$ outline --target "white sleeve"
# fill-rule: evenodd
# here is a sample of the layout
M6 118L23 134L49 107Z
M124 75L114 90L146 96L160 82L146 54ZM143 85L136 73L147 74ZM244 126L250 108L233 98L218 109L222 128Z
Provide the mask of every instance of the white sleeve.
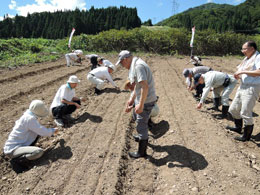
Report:
M106 77L106 78L112 85L112 86L116 87L116 85L113 80L111 76L107 71L105 75Z
M51 136L55 131L55 129L53 128L47 128L41 125L36 119L32 119L29 124L30 124L29 127L30 130L36 133L41 136Z

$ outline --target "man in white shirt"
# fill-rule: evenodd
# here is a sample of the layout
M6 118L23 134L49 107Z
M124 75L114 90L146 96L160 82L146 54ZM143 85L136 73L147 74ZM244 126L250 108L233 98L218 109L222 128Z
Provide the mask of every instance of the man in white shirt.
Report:
M105 59L101 57L99 57L98 60L98 64L101 66L109 67L109 65L113 65L110 61Z
M120 90L120 89L115 83L112 78L110 74L115 70L115 66L111 64L107 67L99 67L94 69L88 73L87 78L91 83L95 85L95 93L96 95L100 95L103 88L103 86L105 82L105 80L108 80L112 85L114 87L118 90Z
M222 115L216 118L221 119L228 117L227 116L227 115L229 107L229 96L232 92L236 85L237 81L234 77L233 75L229 75L225 73L216 71L210 71L204 74L196 74L194 77L194 81L195 85L200 84L204 84L205 82L205 86L203 89L203 93L200 100L199 104L197 106L198 109L200 109L205 101L207 96L210 91L211 88L213 88L213 98L217 98L221 99L222 107Z
M59 126L64 126L64 121L70 121L74 119L71 117L71 113L73 113L76 109L80 108L81 102L81 100L84 101L86 100L83 98L79 98L75 97L75 89L80 81L75 75L73 75L69 77L69 79L66 84L63 84L58 90L54 98L50 108L54 118L55 118L55 123Z
M83 54L84 53L80 50L76 50L72 53L65 54L65 56L68 68L70 65L74 66L75 62L80 63L81 63L81 58Z
M191 56L191 58L190 62L195 66L202 66L201 62L201 58L197 56Z
M253 130L254 125L253 120L253 109L257 100L258 100L260 91L260 56L257 50L257 44L253 41L249 41L244 43L242 47L242 53L246 56L242 62L237 68L239 69L234 73L234 77L241 80L241 84L237 90L236 94L228 111L232 114L235 123L235 127L231 127L227 126L227 129L241 133L244 122L244 131L243 135L235 138L236 140L245 142L250 140Z

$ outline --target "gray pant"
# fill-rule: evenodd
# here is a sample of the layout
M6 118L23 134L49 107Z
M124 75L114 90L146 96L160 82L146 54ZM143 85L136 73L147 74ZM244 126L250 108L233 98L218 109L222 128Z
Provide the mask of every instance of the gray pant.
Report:
M242 118L245 125L253 125L253 118L252 114L257 98L258 100L260 90L260 86L254 85L256 86L242 84L238 89L236 93L235 97L229 109L229 111L232 115L234 119L240 119Z
M147 140L148 138L148 121L150 117L150 113L151 113L153 106L154 108L155 101L150 103L144 104L144 108L142 113L140 114L136 114L134 110L133 113L134 118L136 118L136 128L138 133L141 140Z
M90 74L87 75L87 80L89 80L92 84L96 85L96 88L100 90L102 90L105 82L104 81L104 80L98 78Z
M39 158L43 155L44 152L43 149L40 148L35 146L22 146L24 147L19 147L12 152L11 154L7 154L7 156L13 159L14 158L15 158L25 155L25 157L29 160L35 160Z
M237 80L233 77L235 76L229 75L230 79L230 82L228 86L227 87L221 86L217 88L214 88L213 91L213 98L217 98L221 96L221 102L223 106L229 106L229 97L232 92L234 89L237 83ZM222 96L221 94L222 91Z

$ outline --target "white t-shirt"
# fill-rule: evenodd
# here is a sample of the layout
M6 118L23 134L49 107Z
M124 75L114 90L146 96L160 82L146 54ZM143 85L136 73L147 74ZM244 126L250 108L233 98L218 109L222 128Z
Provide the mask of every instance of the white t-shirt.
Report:
M69 53L67 54L71 60L76 61L78 58L77 54L75 53Z
M75 89L71 89L68 85L68 83L63 85L58 89L58 90L54 98L50 108L52 111L52 108L60 106L62 103L62 99L64 99L68 101L72 101L72 98L75 97Z

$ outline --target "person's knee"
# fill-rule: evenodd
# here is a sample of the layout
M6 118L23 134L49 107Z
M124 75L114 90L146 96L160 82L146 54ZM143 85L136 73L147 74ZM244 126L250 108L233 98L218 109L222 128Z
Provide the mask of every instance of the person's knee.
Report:
M29 160L35 160L40 158L40 156L41 158L44 153L44 150L40 148L39 148L37 149L31 153L30 154L26 154L26 158Z

